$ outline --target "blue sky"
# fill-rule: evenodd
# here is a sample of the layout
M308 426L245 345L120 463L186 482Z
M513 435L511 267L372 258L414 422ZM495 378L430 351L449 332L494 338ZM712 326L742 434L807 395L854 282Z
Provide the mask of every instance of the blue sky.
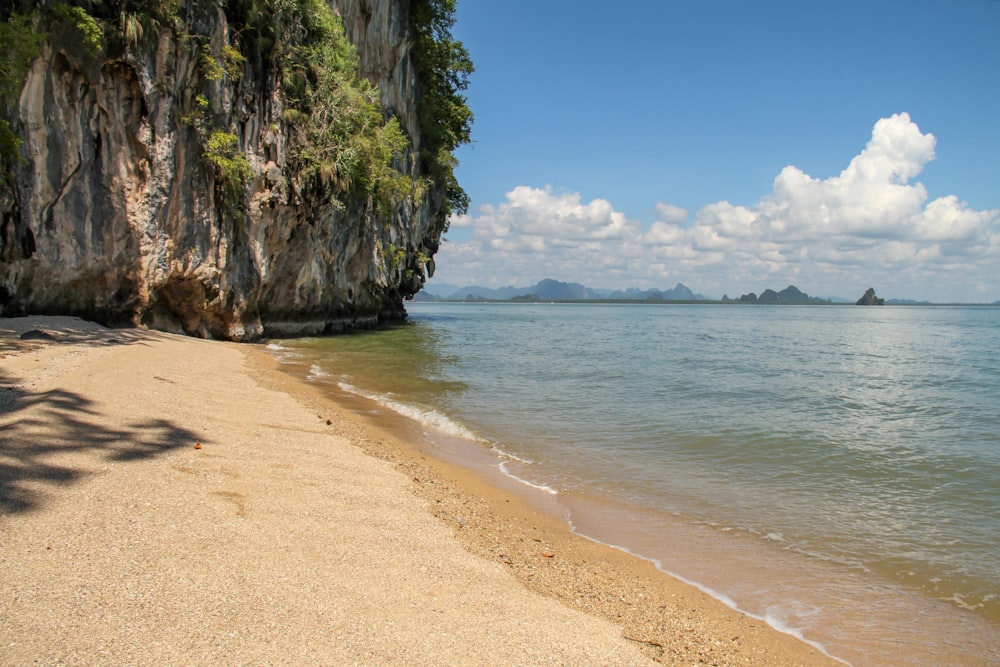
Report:
M477 67L467 94L476 118L472 144L459 150L458 178L472 199L468 215L454 220L436 259L435 283L527 286L545 277L597 287L672 287L677 281L711 297L795 285L812 295L856 297L870 285L886 297L973 301L1000 300L1000 0L879 0L830 2L633 1L623 3L459 0L455 36L465 43Z

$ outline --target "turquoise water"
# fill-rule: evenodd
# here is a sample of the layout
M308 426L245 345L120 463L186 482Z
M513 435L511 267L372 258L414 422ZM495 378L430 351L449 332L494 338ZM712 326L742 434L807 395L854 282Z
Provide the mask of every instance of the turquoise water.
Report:
M281 354L311 371L312 380L381 401L382 406L423 422L431 439L437 431L497 450L497 464L511 477L555 493L575 530L654 560L663 569L698 584L737 607L821 645L828 652L854 664L1000 664L1000 307L835 307L573 304L411 304L408 325L362 335L281 342Z

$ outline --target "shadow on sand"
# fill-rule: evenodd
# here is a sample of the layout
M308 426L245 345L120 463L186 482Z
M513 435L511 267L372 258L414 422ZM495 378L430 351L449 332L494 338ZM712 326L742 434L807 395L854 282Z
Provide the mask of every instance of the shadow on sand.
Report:
M24 388L21 378L13 378L0 367L0 515L26 512L38 509L50 492L45 487L54 489L80 481L91 472L68 462L81 460L72 454L95 452L100 459L112 462L131 462L155 457L196 440L193 432L163 419L144 421L111 427L96 409L92 401L76 393L62 389L36 393ZM57 342L99 346L141 343L142 337L138 332L121 330L99 334L88 332L61 336Z

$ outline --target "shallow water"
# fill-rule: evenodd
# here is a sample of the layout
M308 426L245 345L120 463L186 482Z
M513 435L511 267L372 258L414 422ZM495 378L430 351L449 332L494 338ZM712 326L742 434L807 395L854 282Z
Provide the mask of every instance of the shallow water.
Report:
M505 473L556 493L576 531L652 559L665 570L699 584L742 609L822 645L828 652L856 664L1000 664L1000 431L1000 309L976 307L800 307L580 304L414 304L410 305L411 324L361 335L283 342L281 354L297 354L317 382L366 396L437 431L466 439L471 446L496 448Z

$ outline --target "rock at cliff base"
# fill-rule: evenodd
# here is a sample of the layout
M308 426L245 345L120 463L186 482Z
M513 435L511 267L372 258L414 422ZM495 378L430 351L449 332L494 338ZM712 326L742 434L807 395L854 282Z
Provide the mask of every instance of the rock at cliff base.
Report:
M26 331L20 335L20 339L25 340L33 340L54 341L58 340L57 336L51 332L39 329L32 329L27 331Z

